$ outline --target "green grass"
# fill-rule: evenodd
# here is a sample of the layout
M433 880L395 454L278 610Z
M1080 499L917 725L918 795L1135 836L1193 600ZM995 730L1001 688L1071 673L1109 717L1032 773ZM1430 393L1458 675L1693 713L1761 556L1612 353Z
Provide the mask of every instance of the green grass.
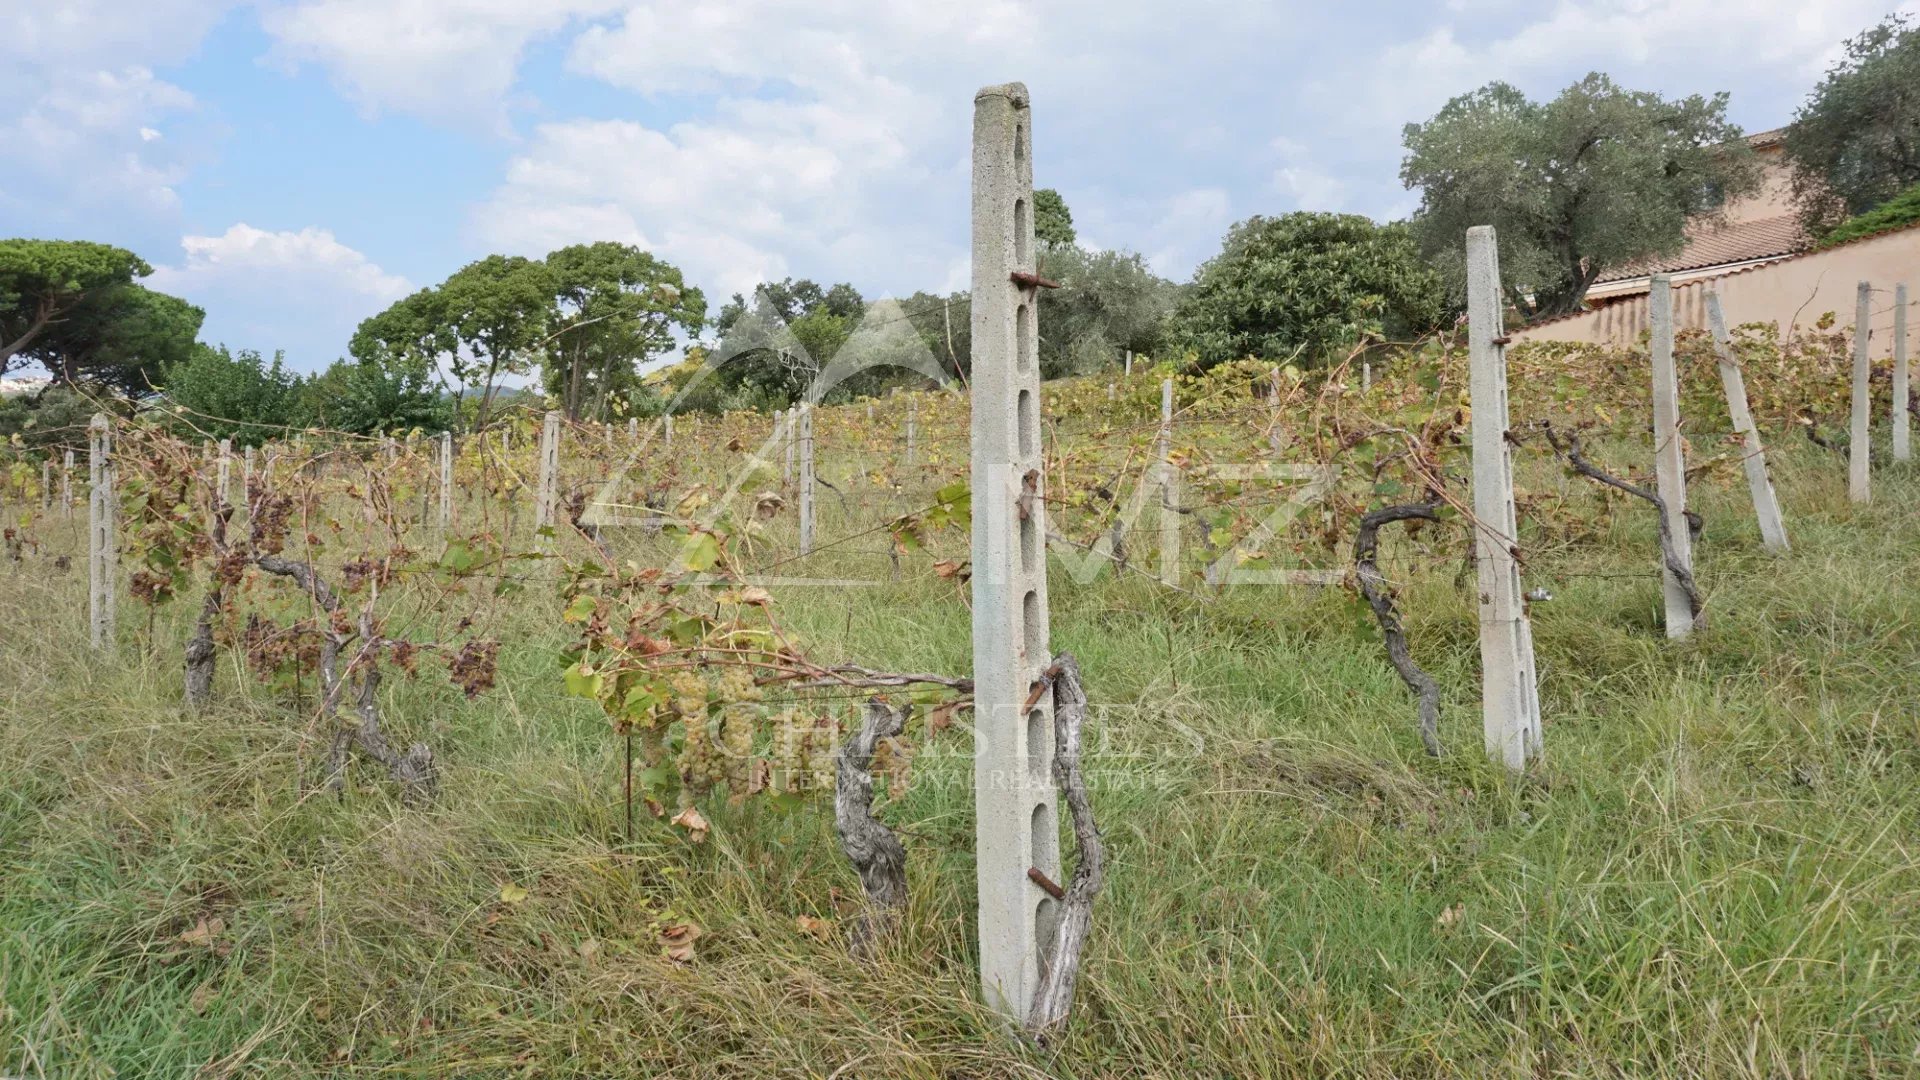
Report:
M1711 626L1681 644L1661 636L1649 514L1528 465L1527 487L1565 509L1558 526L1528 537L1530 579L1556 594L1534 608L1547 756L1525 779L1509 779L1480 753L1473 596L1454 582L1458 558L1393 531L1385 542L1417 657L1445 684L1444 759L1422 755L1409 700L1353 600L1337 590L1237 589L1208 604L1139 579L1054 582L1054 645L1078 654L1097 703L1089 763L1111 863L1070 1034L1045 1052L1010 1040L973 994L971 760L957 732L921 746L912 787L882 810L909 845L913 905L896 942L872 965L803 930L800 916L836 921L857 885L834 845L828 808L703 807L714 831L699 845L652 821L624 843L616 742L588 703L562 696L554 655L566 637L556 598L535 590L500 613L501 688L471 704L434 680L387 683L389 726L434 744L445 773L437 805L407 810L369 769L340 797L300 792L315 751L302 713L222 659L215 710L183 715L177 676L186 605L161 614L151 642L131 609L114 657L85 649L84 574L49 568L71 540L62 521L43 530L47 552L0 571L0 1074L55 1077L560 1076L1355 1076L1854 1077L1920 1073L1920 625L1920 473L1883 469L1870 508L1847 505L1840 459L1797 447L1776 468L1795 552L1765 557L1738 484L1695 487L1709 526L1698 555ZM784 587L782 617L822 654L888 667L966 672L969 614L952 585L911 564L904 580L864 588ZM692 964L662 958L658 928L690 920L703 929ZM885 564L849 553L809 569L851 573Z

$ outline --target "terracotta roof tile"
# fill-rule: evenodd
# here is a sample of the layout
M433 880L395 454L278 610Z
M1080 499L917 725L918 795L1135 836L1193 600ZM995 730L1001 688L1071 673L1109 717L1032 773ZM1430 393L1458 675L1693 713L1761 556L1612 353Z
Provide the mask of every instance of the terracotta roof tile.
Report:
M1656 273L1668 273L1737 264L1757 259L1781 257L1799 253L1811 245L1797 218L1790 214L1730 224L1708 224L1692 230L1684 248L1674 256L1642 262L1607 274L1595 284L1630 280Z

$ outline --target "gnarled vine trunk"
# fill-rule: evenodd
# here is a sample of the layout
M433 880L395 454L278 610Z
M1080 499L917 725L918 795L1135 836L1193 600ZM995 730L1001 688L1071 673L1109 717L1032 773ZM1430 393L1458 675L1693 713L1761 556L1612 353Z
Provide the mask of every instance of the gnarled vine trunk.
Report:
M1541 427L1551 447L1567 461L1580 475L1647 501L1655 508L1663 565L1686 596L1695 627L1704 628L1704 602L1695 578L1685 561L1680 558L1669 522L1665 500L1654 490L1631 483L1592 464L1584 455L1580 438L1576 432L1558 433L1550 422L1542 421ZM1697 537L1700 530L1699 515L1690 513L1687 518L1690 536Z
M854 955L868 957L893 930L907 901L906 852L898 837L872 814L873 784L870 764L880 740L901 734L912 705L893 708L877 700L868 702L864 724L842 747L836 759L835 826L844 852L859 876L868 904L854 922L849 936Z
M1361 591L1380 625L1390 661L1402 680L1418 697L1418 732L1428 754L1437 757L1443 753L1438 731L1441 689L1438 683L1412 659L1408 641L1394 602L1393 591L1377 566L1378 533L1381 527L1394 522L1415 520L1438 521L1438 503L1393 505L1374 510L1363 516L1356 537L1354 553L1355 574Z
M404 755L396 752L382 731L377 692L380 678L375 662L386 642L376 633L370 610L361 612L358 625L361 648L344 673L340 670L340 655L348 639L336 627L336 618L342 606L338 596L309 564L274 555L262 555L254 561L264 571L291 579L312 597L325 616L320 621L320 676L322 689L320 714L335 725L329 747L327 786L335 791L343 788L350 750L355 746L387 769L389 777L400 785L403 800L413 805L429 801L437 789L437 771L431 749L424 743L414 743ZM347 676L357 675L356 701L358 723L349 723L337 712Z

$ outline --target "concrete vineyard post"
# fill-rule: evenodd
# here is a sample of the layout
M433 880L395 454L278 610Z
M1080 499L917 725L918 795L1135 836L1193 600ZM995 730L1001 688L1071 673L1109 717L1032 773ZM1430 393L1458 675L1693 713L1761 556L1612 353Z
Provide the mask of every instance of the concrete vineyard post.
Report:
M544 418L540 446L534 526L535 530L554 524L557 507L560 432L561 416L558 411L548 411Z
M1130 377L1133 364L1133 351L1129 348L1125 353L1123 372L1123 376Z
M906 468L910 470L916 465L917 435L917 398L909 396L907 406L906 433Z
M1718 292L1709 292L1705 300L1710 330L1714 341L1718 368L1733 428L1743 441L1743 464L1764 546L1769 551L1786 552L1790 547L1766 462L1760 434L1751 414L1742 371L1733 350Z
M72 479L75 463L75 457L73 449L67 449L64 454L63 463L62 488L62 499L65 516L69 518L73 516Z
M255 466L255 449L252 445L243 450L242 473L242 502L250 506L250 494Z
M1509 421L1503 304L1495 229L1478 225L1467 232L1472 457L1473 533L1478 586L1480 647L1483 669L1483 716L1486 752L1516 772L1541 751L1541 729L1531 628L1523 597L1516 550L1517 515L1513 494L1512 452L1507 438Z
M1871 421L1870 414L1870 324L1871 286L1868 281L1858 283L1852 371L1848 490L1850 502L1867 503L1871 499L1870 478Z
M815 468L813 438L814 417L811 402L799 405L799 485L798 496L799 518L799 552L803 555L812 553L815 536Z
M452 521L453 450L452 432L443 432L439 439L439 468L440 476L439 509L439 525L443 534L450 529Z
M627 437L629 442L636 442L638 438L638 421L637 417L630 417L627 422Z
M1891 411L1893 460L1905 462L1912 459L1911 440L1911 400L1908 329L1909 291L1906 283L1898 283L1894 289L1892 398Z
M1370 392L1373 379L1372 368L1370 362L1363 361L1362 368L1362 388L1364 394Z
M670 449L673 445L674 435L674 418L670 413L664 417L664 446Z
M791 488L794 481L795 449L795 409L789 408L784 414L781 429L784 434L784 463L782 477L782 487Z
M972 305L973 363L971 438L976 844L981 985L987 1004L1018 1023L1026 1020L1059 916L1059 903L1032 879L1030 870L1060 881L1057 812L1051 777L1053 738L1051 696L1031 691L1050 661L1044 486L1040 432L1037 312L1034 255L1030 109L1026 88L1018 83L984 88L975 98L972 197Z
M1179 580L1180 523L1177 515L1179 479L1170 461L1173 402L1173 383L1171 379L1162 379L1160 422L1156 444L1155 483L1160 498L1159 531L1160 578L1167 585L1177 585Z
M117 507L114 492L114 471L111 459L112 436L109 418L104 414L95 414L90 423L89 473L90 487L89 523L90 642L94 649L107 649L113 645L116 617L116 585L117 555L115 547Z
M1650 282L1649 313L1651 332L1652 393L1657 491L1666 506L1665 517L1676 557L1691 572L1691 538L1686 515L1686 485L1683 438L1680 429L1678 377L1674 354L1674 332L1670 278L1666 275L1654 275ZM1693 611L1685 587L1665 564L1662 568L1666 634L1674 640L1689 636L1694 628Z
M216 487L217 498L216 503L216 511L230 504L231 440L223 437L217 445Z
M52 506L53 494L52 471L52 459L44 459L42 464L41 491L43 511L50 512Z

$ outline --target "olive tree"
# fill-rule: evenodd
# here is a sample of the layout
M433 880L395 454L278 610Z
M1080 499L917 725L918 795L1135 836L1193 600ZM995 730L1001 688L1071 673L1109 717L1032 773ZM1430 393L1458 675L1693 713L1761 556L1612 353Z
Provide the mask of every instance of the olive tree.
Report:
M1754 155L1726 114L1727 94L1672 99L1624 89L1602 74L1594 72L1545 103L1535 103L1513 86L1499 81L1453 99L1426 123L1407 125L1401 179L1423 197L1413 225L1422 250L1447 271L1456 298L1464 295L1464 236L1472 225L1496 226L1508 299L1529 321L1577 311L1588 288L1605 274L1653 257L1677 253L1685 244L1687 224L1758 188L1760 174Z
M1828 72L1796 114L1786 133L1784 150L1790 164L1792 190L1810 235L1827 233L1849 217L1875 208L1920 181L1920 33L1903 15L1895 15L1845 43L1845 55Z

